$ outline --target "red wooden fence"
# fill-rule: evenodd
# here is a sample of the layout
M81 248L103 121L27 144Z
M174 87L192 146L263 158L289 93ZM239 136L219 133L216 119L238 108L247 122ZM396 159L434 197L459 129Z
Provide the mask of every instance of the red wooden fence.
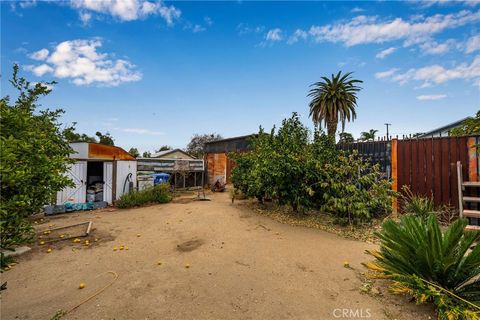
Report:
M463 176L465 180L477 180L477 168L472 166L472 162L477 163L476 159L469 159L469 154L472 155L472 149L476 158L476 151L470 147L473 138L476 142L476 137L440 137L442 138L398 140L392 140L392 177L394 180L394 190L402 191L402 186L408 186L414 194L426 196L432 196L436 205L449 205L458 208L458 192L456 166L457 161L462 162Z

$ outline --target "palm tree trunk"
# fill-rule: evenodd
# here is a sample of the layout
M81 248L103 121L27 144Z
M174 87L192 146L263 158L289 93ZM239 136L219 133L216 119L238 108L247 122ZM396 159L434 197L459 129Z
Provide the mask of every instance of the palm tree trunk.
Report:
M336 134L338 122L337 120L328 120L326 124L327 128L327 132L329 137L334 141L332 142L336 142Z

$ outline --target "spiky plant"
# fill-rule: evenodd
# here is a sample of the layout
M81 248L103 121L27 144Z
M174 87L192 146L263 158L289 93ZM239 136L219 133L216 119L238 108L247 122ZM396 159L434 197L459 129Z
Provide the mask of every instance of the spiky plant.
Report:
M328 135L334 140L339 121L342 125L342 129L344 129L346 120L352 121L356 118L357 94L362 88L356 85L364 81L351 78L352 72L342 74L341 70L336 75L332 74L331 78L321 77L322 81L311 84L312 88L309 92L308 96L312 98L309 104L311 116L314 124L318 125L324 122L327 128Z
M436 210L434 202L432 197L424 197L413 193L410 188L403 186L404 195L402 196L403 202L403 210L405 213L414 215L414 216L422 218L425 222L431 214L436 214Z
M464 218L457 220L442 233L440 226L435 215L431 215L426 221L419 217L407 215L398 222L388 219L382 226L382 231L376 233L380 241L380 251L367 251L367 253L375 257L377 261L366 264L368 268L377 272L380 276L389 278L393 280L392 293L406 293L415 297L418 302L432 301L437 306L440 319L477 319L480 315L480 246L470 249L475 242L480 241L480 231L464 231L467 222Z

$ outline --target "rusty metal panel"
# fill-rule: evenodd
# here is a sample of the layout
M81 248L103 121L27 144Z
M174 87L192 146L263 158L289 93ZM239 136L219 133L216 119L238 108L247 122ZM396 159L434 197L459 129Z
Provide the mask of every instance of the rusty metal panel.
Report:
M109 160L130 160L135 161L136 159L127 152L120 147L103 145L94 143L89 143L88 154L88 159Z

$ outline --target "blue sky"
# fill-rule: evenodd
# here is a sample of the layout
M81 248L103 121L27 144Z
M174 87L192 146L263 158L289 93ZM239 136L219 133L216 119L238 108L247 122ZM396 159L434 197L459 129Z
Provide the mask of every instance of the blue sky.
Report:
M399 135L426 131L473 114L480 109L480 1L360 2L162 2L139 0L74 0L70 1L1 1L1 74L2 95L13 93L7 82L14 62L21 65L22 75L33 81L59 81L51 94L40 102L48 108L62 107L66 112L63 123L77 122L77 131L93 135L97 131L108 131L114 136L116 144L125 148L136 147L142 151L155 149L164 144L184 148L193 134L216 132L228 137L256 132L259 125L270 128L295 111L300 113L304 122L310 126L307 95L309 86L321 77L341 70L354 72L355 77L365 81L359 97L356 122L346 124L346 130L356 136L372 128L385 132L384 122L392 123L391 132Z

